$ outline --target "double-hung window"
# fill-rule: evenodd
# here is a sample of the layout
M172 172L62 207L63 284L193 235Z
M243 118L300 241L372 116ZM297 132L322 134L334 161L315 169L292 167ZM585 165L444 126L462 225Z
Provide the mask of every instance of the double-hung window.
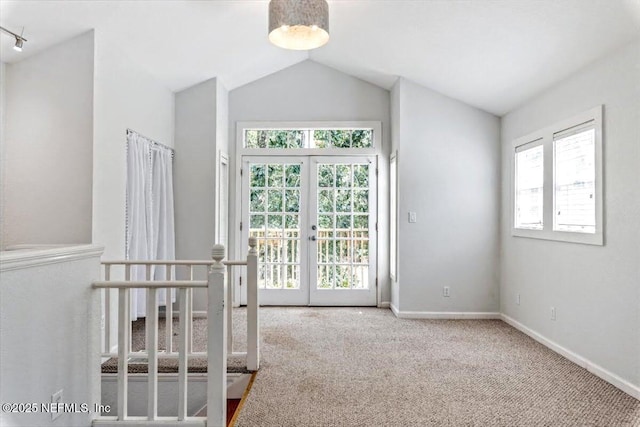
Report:
M571 118L515 140L513 148L513 212L512 235L519 236L599 245L603 245L602 149L602 105Z

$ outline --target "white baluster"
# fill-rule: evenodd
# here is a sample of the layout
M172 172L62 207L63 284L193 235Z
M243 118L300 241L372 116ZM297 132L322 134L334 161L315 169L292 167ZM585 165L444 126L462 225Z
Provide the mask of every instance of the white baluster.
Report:
M148 410L147 415L149 420L156 420L157 416L158 372L158 356L157 352L158 346L158 319L157 290L151 288L147 290L146 313L147 318L145 322L146 328L146 345L148 356ZM147 266L148 274L150 271L149 266Z
M165 328L166 354L172 353L173 320L172 290L172 289L168 287L165 291ZM174 280L174 268L167 263L165 266L165 279L169 281Z
M193 289L188 287L187 292L187 340L188 338L187 345L188 353L193 353ZM192 281L194 280L194 266L189 264L189 280Z
M109 353L111 349L111 332L110 309L111 290L105 287L104 292L104 320L103 318L104 326L104 353ZM111 273L111 265L106 263L105 268L105 281L110 281Z
M127 353L127 354L132 352L132 336L133 338L132 329L132 324L130 320L131 316L130 311L129 313L129 321L127 325L128 332ZM125 281L130 281L131 279L131 265L126 265L125 268ZM128 295L129 300L127 304L130 306L131 301L130 300L130 291Z
M117 380L118 392L117 396L118 408L118 420L125 420L128 412L127 406L128 400L128 356L130 341L130 312L129 289L119 289L119 297L118 340L118 375Z
M178 351L178 420L181 421L185 420L187 416L187 393L188 381L187 383L188 371L187 344L187 305L188 301L186 288L180 288L179 293L179 328Z

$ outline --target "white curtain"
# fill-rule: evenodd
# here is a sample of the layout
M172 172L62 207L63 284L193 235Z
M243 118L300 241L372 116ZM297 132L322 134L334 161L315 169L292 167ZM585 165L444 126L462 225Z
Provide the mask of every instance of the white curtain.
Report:
M133 260L175 260L174 212L172 176L173 155L171 150L148 139L132 131L127 132L127 181L126 258ZM146 290L137 289L131 292L131 320L146 316ZM136 266L131 269L131 280L147 280L145 266ZM165 279L165 267L151 268L151 279ZM166 305L166 290L159 290L157 300L158 305ZM175 292L172 292L171 301L175 301Z

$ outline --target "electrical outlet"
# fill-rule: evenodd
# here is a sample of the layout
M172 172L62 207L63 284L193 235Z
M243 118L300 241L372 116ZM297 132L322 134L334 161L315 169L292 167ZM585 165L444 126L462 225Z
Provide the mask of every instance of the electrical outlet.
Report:
M446 286L444 287L443 288L443 297L450 297L450 287Z
M518 292L516 299L516 304L519 305L520 305L521 301L521 297L519 293Z
M409 217L408 222L411 223L416 223L417 221L417 213L415 212L409 212Z
M63 400L63 389L62 389L51 395L51 405L52 403L51 417L52 421L58 418L62 413L60 410Z
M556 309L555 307L551 307L551 320L556 320Z

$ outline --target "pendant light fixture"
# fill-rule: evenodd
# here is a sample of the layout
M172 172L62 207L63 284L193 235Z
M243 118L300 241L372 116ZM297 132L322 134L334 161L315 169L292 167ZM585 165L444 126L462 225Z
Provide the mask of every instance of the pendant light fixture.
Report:
M329 38L328 4L326 0L271 0L269 4L269 39L273 44L282 48L296 50L308 50L317 48L327 43Z

